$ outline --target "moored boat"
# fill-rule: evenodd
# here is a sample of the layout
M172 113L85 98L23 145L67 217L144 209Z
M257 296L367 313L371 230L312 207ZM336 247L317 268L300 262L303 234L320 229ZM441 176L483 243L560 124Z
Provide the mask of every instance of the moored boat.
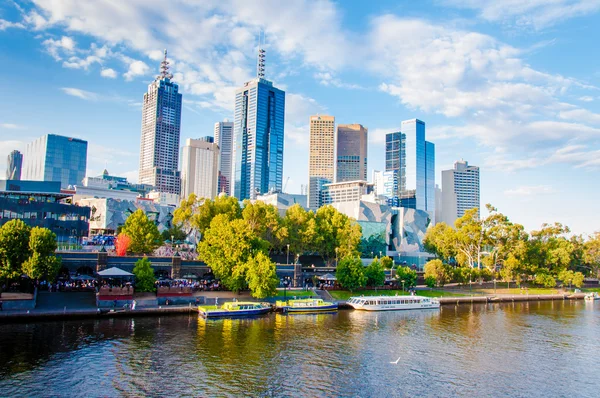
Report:
M338 307L338 303L326 302L321 299L294 299L296 300L277 301L276 304L277 307L282 309L283 312L296 313L303 313L337 311Z
M199 314L205 318L239 317L243 317L261 315L270 312L272 308L268 304L253 302L240 302L237 301L231 302L224 303L222 307L218 308L214 308L199 306L198 309Z
M370 296L366 297L352 297L346 302L355 309L359 310L372 311L409 310L418 309L436 309L440 307L439 299L419 296Z
M596 292L592 292L594 293L589 293L585 295L584 299L587 301L589 301L600 300L600 295Z

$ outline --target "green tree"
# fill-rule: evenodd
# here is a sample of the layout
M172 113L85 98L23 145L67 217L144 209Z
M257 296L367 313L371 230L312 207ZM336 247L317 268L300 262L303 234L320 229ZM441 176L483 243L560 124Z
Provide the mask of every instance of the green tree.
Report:
M385 256L380 259L381 263L384 269L392 269L394 262L392 258L387 256Z
M169 229L165 230L161 233L161 239L164 241L169 241L173 240L176 242L181 242L185 241L187 237L187 233L183 229L182 227L174 223ZM173 243L175 242L170 242Z
M156 224L148 218L142 209L138 209L128 217L122 229L122 233L130 237L131 241L127 251L130 253L143 254L147 254L151 253L162 244L161 237Z
M574 248L573 244L564 236L570 232L569 228L559 223L552 224L554 225L543 224L541 230L531 232L531 237L528 242L527 262L529 274L546 273L553 275L557 275L563 270L568 268L571 263L571 258Z
M203 238L205 232L210 226L212 219L220 214L226 214L230 220L241 218L241 210L239 202L236 198L224 195L220 195L213 200L204 198L197 198L195 194L191 194L187 199L183 200L178 208L174 211L174 223L181 225L188 234L195 230L199 232Z
M364 269L364 274L366 278L366 285L373 287L383 286L385 282L385 272L383 267L381 263L377 257Z
M591 270L597 277L600 276L600 232L597 232L587 240L584 245L584 253L583 258L585 263L589 266Z
M441 222L427 229L423 242L425 251L435 255L444 262L448 262L456 257L456 251L455 247L456 237L456 232L452 227L443 222Z
M331 204L318 209L316 215L316 220L317 232L315 242L315 248L326 262L331 265L336 257L340 259L348 256L353 257L359 255L358 248L362 234L360 225L344 214L340 213Z
M425 278L430 277L435 277L436 285L442 287L450 281L452 271L450 266L444 263L438 259L428 261L425 265Z
M250 258L246 266L246 281L253 297L258 299L262 299L275 294L279 281L276 272L276 266L264 252L258 252L256 255Z
M9 221L0 228L0 295L1 291L2 281L7 281L13 278L19 277L22 273L24 263L30 255L29 241L31 228L25 224L22 220L15 219Z
M35 227L31 230L29 242L29 248L32 255L28 258L23 265L24 272L32 279L45 279L49 281L54 281L61 267L61 260L54 255L57 248L56 236L53 232L46 228Z
M139 292L154 292L156 279L151 264L150 260L145 256L144 258L137 260L134 267L133 272L135 276L135 289Z
M426 286L430 287L428 288L432 288L436 287L437 281L435 277L431 275L428 276L424 278Z
M361 288L365 286L367 279L362 262L359 257L344 257L338 264L336 272L336 278L339 284L346 289L353 291Z
M520 263L514 255L510 255L504 262L502 267L499 273L503 281L510 283L511 281L515 281L519 286L521 282L521 275L522 271Z
M415 287L417 283L417 278L418 276L416 271L406 267L401 266L396 269L396 280L400 282L404 281L403 287L408 288Z
M315 215L312 211L306 211L300 204L295 204L288 208L284 220L284 224L288 232L288 241L290 245L290 252L297 255L301 255L314 249L317 235L317 231Z
M478 209L474 208L465 211L464 215L455 221L455 225L456 229L454 245L457 253L456 258L459 264L467 266L471 268L481 267L482 263L483 247L485 240L485 232L481 220L477 217Z
M278 210L275 206L267 204L261 201L250 202L249 200L245 200L242 212L242 217L246 222L253 233L257 236L269 243L269 248L280 252L288 240L288 231L284 224L283 220L280 216Z
M552 288L556 286L556 282L555 278L550 275L549 273L543 272L539 272L539 273L535 275L535 283L539 285L541 285L545 287Z
M563 270L558 274L558 279L562 281L563 285L570 286L568 287L574 286L579 288L583 286L584 279L584 275L580 272L575 272L571 270Z

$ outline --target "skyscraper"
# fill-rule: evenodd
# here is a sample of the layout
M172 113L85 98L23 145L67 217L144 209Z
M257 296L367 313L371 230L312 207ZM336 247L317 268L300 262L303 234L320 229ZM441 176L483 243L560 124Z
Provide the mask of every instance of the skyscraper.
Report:
M199 198L205 198L214 199L217 194L219 155L219 148L212 137L208 136L200 139L187 139L182 154L182 168L181 172L182 186L182 197L187 198L192 192Z
M17 150L14 150L8 155L7 162L6 180L21 180L21 175L23 159L23 155Z
M446 170L442 171L442 221L454 227L454 221L464 215L465 211L474 208L480 209L480 176L479 167L475 166L469 166L467 161L462 160L454 163L454 168L450 170ZM476 214L479 218L480 211Z
M218 193L224 192L231 197L232 166L233 132L234 123L227 121L215 123L214 130L214 139L219 148L220 153L219 160L219 171L220 175L218 187Z
M69 186L81 185L86 173L87 157L87 141L75 138L51 134L48 134L28 144L25 150L23 180L50 181L61 181L61 188L66 188Z
M338 125L337 129L336 160L336 182L367 180L367 159L368 129L359 124L349 124L347 125Z
M395 174L395 179L396 183L393 187L391 197L400 197L406 186L406 177L405 172L406 168L405 143L405 135L399 131L386 134L386 159L385 168L386 172L391 172Z
M335 118L332 116L310 116L309 168L308 208L313 209L318 209L321 205L321 192L324 184L333 183L335 178Z
M178 91L178 85L171 81L173 76L169 71L169 63L167 59L167 51L165 50L164 59L161 63L161 72L149 86L147 91L144 95L143 103L140 153L139 183L153 185L158 192L179 194L181 181L178 166L182 96Z
M259 58L257 74L257 78L245 83L243 87L237 90L235 100L233 157L234 161L234 173L232 191L239 200L249 199L255 199L257 195L266 193L273 190L282 191L283 169L285 97L285 92L273 86L272 82L264 79L264 50L259 47Z

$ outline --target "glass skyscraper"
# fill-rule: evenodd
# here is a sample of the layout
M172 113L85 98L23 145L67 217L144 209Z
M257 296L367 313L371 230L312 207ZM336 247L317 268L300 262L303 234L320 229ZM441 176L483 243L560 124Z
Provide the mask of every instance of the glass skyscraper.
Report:
M406 177L405 173L406 165L405 146L406 144L405 135L400 132L386 133L386 163L385 168L386 172L391 172L395 173L395 183L393 187L391 197L400 197L401 193L405 190L406 182Z
M359 124L343 124L337 126L336 161L336 182L359 181L357 180L367 181L367 173L368 129Z
M225 121L215 123L214 130L214 139L219 148L220 153L219 160L219 176L218 193L224 192L229 196L231 196L231 191L232 171L233 167L232 163L233 131L233 122Z
M144 95L143 102L141 136L140 153L139 183L153 185L158 192L180 195L180 173L178 169L182 97L178 90L178 85L171 81L173 76L169 71L169 64L166 49L161 64L161 72L148 87L148 91Z
M48 134L28 144L26 150L24 158L24 180L49 181L61 181L61 188L68 188L69 186L82 185L82 181L86 174L87 158L87 141L79 139L52 134Z
M22 165L23 161L23 156L18 150L14 150L8 155L7 162L6 180L21 180Z
M264 63L259 63L259 70L258 77L244 84L244 86L236 91L234 119L234 141L233 148L234 172L232 192L239 200L254 199L258 195L273 191L282 191L283 174L285 92L273 86L272 82L264 79ZM259 50L259 54L264 54L264 50Z

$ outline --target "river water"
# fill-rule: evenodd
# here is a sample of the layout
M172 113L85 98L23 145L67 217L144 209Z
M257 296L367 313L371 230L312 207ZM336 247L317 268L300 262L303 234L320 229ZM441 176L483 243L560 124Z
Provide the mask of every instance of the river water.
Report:
M547 302L445 306L440 310L371 313L345 310L336 314L292 315L271 314L257 319L218 320L206 321L192 315L106 319L0 325L0 396L309 396L355 396L366 397L423 396L594 397L600 396L600 304L581 301Z

